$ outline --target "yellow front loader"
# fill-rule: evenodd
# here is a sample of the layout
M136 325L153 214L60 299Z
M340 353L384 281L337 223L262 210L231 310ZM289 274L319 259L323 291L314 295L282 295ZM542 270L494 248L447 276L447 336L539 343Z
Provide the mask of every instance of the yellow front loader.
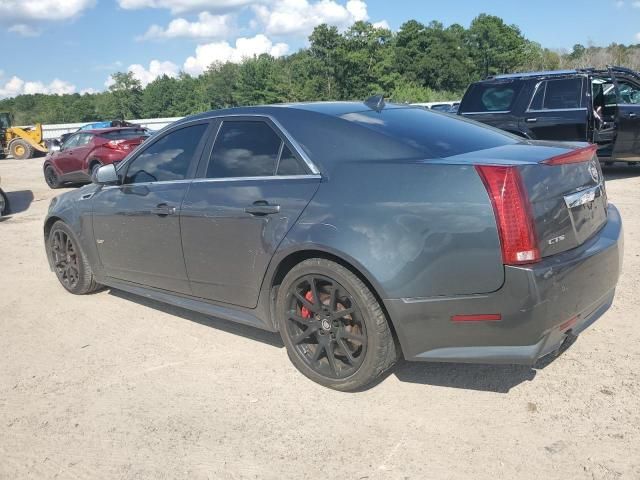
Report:
M38 123L32 128L28 128L12 127L12 116L7 112L0 112L0 154L9 155L16 159L25 159L32 158L36 152L46 153L47 149L43 137L42 125Z

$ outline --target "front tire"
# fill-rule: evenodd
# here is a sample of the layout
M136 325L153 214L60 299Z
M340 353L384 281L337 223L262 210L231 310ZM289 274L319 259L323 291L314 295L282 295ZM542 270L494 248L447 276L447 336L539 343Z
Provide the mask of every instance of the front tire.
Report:
M13 158L21 160L24 159L29 159L33 157L34 151L33 147L27 142L21 139L18 139L11 142L10 147L10 152Z
M51 189L58 189L61 185L59 178L55 170L51 165L47 165L44 170L44 177L47 184Z
M292 363L302 373L313 381L333 389L344 391L355 391L367 386L391 367L397 359L396 345L387 319L377 299L368 287L352 272L338 263L323 258L317 258L304 261L294 267L285 277L279 289L276 308L280 333Z
M82 249L76 237L69 227L63 221L56 221L51 229L47 241L48 252L57 277L64 288L71 293L78 295L90 293L101 287L95 280L92 270Z

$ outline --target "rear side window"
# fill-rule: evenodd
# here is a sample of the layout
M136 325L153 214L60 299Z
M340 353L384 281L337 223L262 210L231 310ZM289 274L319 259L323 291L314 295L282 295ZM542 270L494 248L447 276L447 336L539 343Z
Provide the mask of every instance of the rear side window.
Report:
M286 145L284 145L278 165L277 175L284 176L299 175L303 175L307 173L305 169L300 161L292 152Z
M572 78L570 79L547 80L539 83L536 89L530 105L529 110L554 110L582 108L583 82L582 78Z
M125 183L135 183L180 180L185 178L194 155L205 132L208 124L199 124L173 131L165 135L146 149L132 161L127 170Z
M460 113L466 113L505 112L510 111L522 87L522 82L504 82L502 83L481 83L472 85L466 95L460 107Z
M105 132L99 135L104 138L111 140L123 140L136 138L149 136L148 131L141 129L134 130L121 130Z
M250 177L271 176L275 174L278 160L283 144L281 139L267 123L260 121L224 121L216 139L206 176L210 178Z

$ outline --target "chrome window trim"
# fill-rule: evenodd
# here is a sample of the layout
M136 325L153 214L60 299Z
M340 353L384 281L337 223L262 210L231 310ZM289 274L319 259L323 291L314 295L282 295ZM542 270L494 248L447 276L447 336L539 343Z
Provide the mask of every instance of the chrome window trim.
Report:
M306 174L302 175L276 175L262 176L240 177L229 177L207 178L198 178L192 179L193 183L209 183L230 182L253 181L277 180L318 179L323 177L319 174Z
M201 178L170 180L135 183L128 184L108 185L102 186L102 190L121 188L128 186L144 186L170 184L195 183L207 183L232 182L248 181L283 180L304 180L315 179L319 180L323 177L319 174L306 174L304 175L274 175L264 176L242 177Z
M276 118L269 114L243 113L238 113L236 114L218 114L186 121L179 124L181 126L206 120L219 120L223 121L227 118L237 118L239 117L263 119L269 119L276 126L278 130L289 142L293 147L295 151L303 160L313 175L319 175L320 171L308 156L304 150L300 145L289 133Z
M580 108L573 108L557 109L553 109L531 110L527 110L526 113L535 113L556 112L577 111L587 111L587 108L583 107L578 107Z
M506 114L511 113L511 110L503 110L499 111L490 111L470 112L460 112L460 115L476 115L497 114Z

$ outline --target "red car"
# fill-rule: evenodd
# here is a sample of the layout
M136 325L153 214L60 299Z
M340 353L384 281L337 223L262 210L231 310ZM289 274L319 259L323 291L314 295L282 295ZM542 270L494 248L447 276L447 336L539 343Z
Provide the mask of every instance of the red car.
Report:
M149 136L149 130L139 127L118 127L112 128L80 131L67 138L59 151L51 153L45 160L43 168L45 180L49 187L55 189L66 183L90 183L93 172L99 167L106 164L117 163L123 159Z

